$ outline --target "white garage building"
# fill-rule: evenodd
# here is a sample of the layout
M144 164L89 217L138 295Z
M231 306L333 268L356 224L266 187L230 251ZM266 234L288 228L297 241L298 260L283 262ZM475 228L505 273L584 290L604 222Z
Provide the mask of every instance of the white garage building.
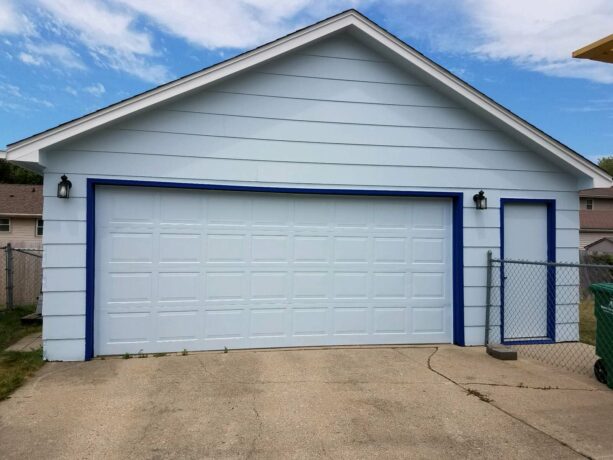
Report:
M431 343L482 344L484 339L486 250L498 255L504 244L506 257L576 261L579 235L578 189L611 186L611 178L596 166L500 106L352 9L224 62L8 146L8 160L44 174L44 352L49 360L84 360L98 355L168 351L351 344ZM472 197L482 189L489 203L486 210L477 210ZM58 184L64 174L71 183L68 199L59 197Z

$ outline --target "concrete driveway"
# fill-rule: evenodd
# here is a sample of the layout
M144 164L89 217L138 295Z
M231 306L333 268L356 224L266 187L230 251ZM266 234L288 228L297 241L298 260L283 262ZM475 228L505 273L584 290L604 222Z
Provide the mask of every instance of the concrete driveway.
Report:
M8 401L0 403L0 448L3 458L373 458L434 458L442 456L504 458L561 458L604 457L613 453L613 391L591 380L576 378L526 361L502 362L489 358L481 348L441 347L399 347L215 352L145 358L96 360L86 363L49 363Z

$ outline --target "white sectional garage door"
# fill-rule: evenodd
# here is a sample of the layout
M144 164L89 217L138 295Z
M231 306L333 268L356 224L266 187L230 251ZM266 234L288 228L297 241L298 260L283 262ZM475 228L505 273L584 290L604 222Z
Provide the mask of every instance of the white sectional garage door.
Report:
M95 354L111 354L237 348L348 344L441 343L452 341L451 236L451 201L442 199L240 192L124 187L103 187L96 190Z

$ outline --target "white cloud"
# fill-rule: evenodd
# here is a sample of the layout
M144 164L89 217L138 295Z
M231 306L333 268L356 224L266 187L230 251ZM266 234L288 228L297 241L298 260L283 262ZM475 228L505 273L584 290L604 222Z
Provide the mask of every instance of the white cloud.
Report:
M12 1L8 0L2 0L0 3L0 34L13 34L30 35L35 32L34 26L26 16L17 11Z
M105 94L106 90L103 84L101 83L95 83L95 84L85 87L83 90L88 93L97 97L99 97Z
M124 8L112 8L109 3L104 3L97 0L84 1L80 0L39 0L40 5L51 15L52 19L57 22L56 29L60 30L69 36L73 36L86 46L92 56L99 65L130 74L148 82L159 83L166 81L173 77L165 66L151 63L149 59L157 55L152 43L152 38L148 32L138 30L134 24L138 16Z
M39 65L47 62L47 60L55 64L60 64L62 68L84 70L85 66L76 52L63 45L55 43L43 43L37 44L29 43L25 46L28 53L20 53L20 59L25 62ZM22 59L22 55L30 56L29 60L34 62L27 62Z
M384 4L373 0L196 0L34 0L22 3L0 0L0 33L32 33L34 19L41 33L49 33L83 45L98 65L126 73L151 83L160 83L172 78L170 71L159 59L170 57L158 32L164 32L199 47L227 54L227 48L242 49L254 47L349 7L365 8L385 18L383 25L410 42L414 37L429 44L430 51L464 54L495 61L506 60L520 67L552 76L580 78L603 83L613 83L613 66L570 58L572 51L611 32L610 27L613 22L613 0L428 0L389 0ZM24 48L24 59L30 63L41 59L52 60L52 56ZM63 66L78 68L78 55L67 52L63 56ZM35 2L39 8L29 8Z
M167 2L143 0L118 0L138 13L145 15L171 34L181 37L194 44L211 49L228 47L233 48L244 48L258 45L286 32L289 20L311 2L307 0L263 1L240 1L222 2L215 0L174 0L170 9Z
M494 60L509 60L523 67L553 76L584 78L603 83L613 83L613 66L595 62L575 60L571 58L571 52L611 33L611 26L613 22L613 3L609 0L464 0L464 11L472 21L472 25L480 43L471 50L483 58Z
M125 12L109 9L108 4L97 0L39 0L40 4L48 11L63 25L77 32L80 39L91 48L103 47L113 49L119 52L130 54L152 54L153 50L150 34L138 31L133 26L134 16Z
M54 106L50 101L26 94L24 94L18 86L10 83L0 82L0 108L7 110L30 110L35 109L39 106L50 108Z
M171 9L167 1L153 0L115 0L131 9L137 14L146 16L168 33L184 39L191 43L208 49L227 48L235 48L242 49L257 46L286 34L297 28L308 25L314 21L319 20L348 8L371 3L372 0L237 0L230 1L208 0L173 0Z
M43 60L28 53L22 52L20 52L18 56L19 60L26 64L31 65L39 66L43 64Z

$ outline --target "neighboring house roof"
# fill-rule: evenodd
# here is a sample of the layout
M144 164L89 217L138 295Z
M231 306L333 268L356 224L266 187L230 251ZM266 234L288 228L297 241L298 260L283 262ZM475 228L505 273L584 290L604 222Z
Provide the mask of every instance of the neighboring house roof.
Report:
M432 86L451 95L462 99L509 134L517 137L531 146L533 150L561 163L567 170L584 179L585 186L610 186L612 181L608 174L590 161L546 134L500 105L373 22L355 10L348 10L233 58L148 91L12 144L8 148L8 159L24 166L40 171L39 154L41 150L122 118L166 101L177 96L186 94L290 52L341 31L348 31L360 40L365 41L398 64L420 74L430 82Z
M587 59L609 63L613 63L613 34L608 36L594 42L573 52L572 55L575 58Z
M605 237L603 237L585 246L584 250L588 250L591 248L595 246L597 246L606 241L611 242L609 243L613 244L613 238Z
M0 184L0 215L9 216L28 216L37 217L42 215L43 201L42 185L12 184Z
M609 210L580 210L580 230L609 230L613 232L613 211Z
M588 189L580 191L580 197L585 198L609 198L613 199L613 187L608 187L606 188L596 188Z

